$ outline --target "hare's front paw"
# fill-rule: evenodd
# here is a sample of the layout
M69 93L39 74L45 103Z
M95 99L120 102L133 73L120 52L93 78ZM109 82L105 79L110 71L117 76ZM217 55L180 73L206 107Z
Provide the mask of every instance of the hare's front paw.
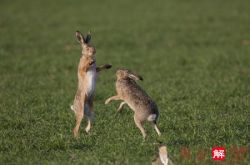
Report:
M107 99L105 102L106 106L110 101L110 99Z
M106 69L109 69L113 66L110 64L106 64L104 65Z

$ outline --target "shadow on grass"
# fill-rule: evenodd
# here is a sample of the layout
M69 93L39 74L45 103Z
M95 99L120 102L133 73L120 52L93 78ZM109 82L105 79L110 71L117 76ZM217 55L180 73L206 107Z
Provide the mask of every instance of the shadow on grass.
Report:
M71 149L82 150L90 150L93 146L94 145L84 144L80 142L78 142L76 143L71 145L70 147Z

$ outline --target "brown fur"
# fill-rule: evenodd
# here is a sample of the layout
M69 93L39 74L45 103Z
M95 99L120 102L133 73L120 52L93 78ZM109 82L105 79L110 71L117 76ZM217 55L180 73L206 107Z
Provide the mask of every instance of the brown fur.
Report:
M160 145L158 149L158 152L156 158L152 161L152 165L173 165L173 163L168 156L167 146L165 145Z
M117 80L116 83L116 89L117 95L111 97L106 100L105 104L108 104L110 101L115 100L120 100L124 101L119 105L118 111L121 111L124 105L128 104L130 108L134 111L134 120L136 125L140 130L144 138L146 137L146 133L143 127L142 126L144 121L150 121L153 125L159 136L160 132L156 124L157 119L159 115L158 109L157 106L153 100L148 95L136 82L138 80L143 80L142 77L131 71L126 69L118 69L116 73Z
M86 130L87 133L90 130L93 117L93 113L94 109L93 108L94 92L96 80L97 72L99 72L102 70L111 68L111 64L106 64L99 67L96 67L96 63L95 56L96 51L94 47L89 44L91 37L89 33L85 38L79 31L76 31L76 36L82 48L82 56L79 63L78 68L78 88L75 97L74 102L71 108L75 113L76 120L76 124L73 130L73 133L75 137L79 134L78 133L82 119L83 119L84 115L86 115L88 120L88 124L85 130Z

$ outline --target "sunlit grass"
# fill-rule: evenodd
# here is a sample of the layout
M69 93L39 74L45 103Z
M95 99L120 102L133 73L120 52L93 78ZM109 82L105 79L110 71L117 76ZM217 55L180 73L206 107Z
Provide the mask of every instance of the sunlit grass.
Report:
M168 146L170 155L175 164L212 164L211 157L211 147L216 146L249 146L250 74L250 35L249 30L250 22L249 1L245 0L237 1L199 1L193 0L187 1L175 0L161 1L107 1L103 2L95 1L7 1L0 1L0 113L0 164L102 164L149 164L156 153L157 142L161 141ZM75 123L74 116L69 107L73 100L77 84L77 67L80 56L80 47L77 43L74 34L76 30L85 31L92 31L93 44L97 47L97 64L111 63L114 67L106 72L102 72L98 78L95 103L95 123L89 136L84 133L85 121L82 125L80 139L74 139L71 131ZM104 102L106 98L115 94L115 70L120 67L126 67L139 73L145 79L140 84L156 102L160 110L159 128L164 133L159 138L150 126L146 124L146 128L149 136L144 143L142 137L133 120L133 114L128 107L121 113L115 112L119 102L105 106ZM179 153L183 147L187 147L193 153L191 161L184 160ZM207 150L205 160L197 161L195 154L201 149ZM242 164L249 164L249 155Z

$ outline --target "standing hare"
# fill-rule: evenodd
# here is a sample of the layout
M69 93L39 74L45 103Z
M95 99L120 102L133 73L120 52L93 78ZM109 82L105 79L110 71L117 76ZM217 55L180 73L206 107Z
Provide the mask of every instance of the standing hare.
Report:
M96 64L95 55L96 51L94 47L90 45L90 43L91 35L88 33L85 38L79 31L76 31L76 36L82 48L82 56L79 63L78 68L78 87L73 104L70 108L74 111L76 119L76 125L74 129L73 128L73 133L75 137L78 135L79 128L84 115L86 115L88 120L88 124L85 130L88 133L91 127L91 125L93 118L93 104L94 94L96 82L97 72L99 72L104 69L108 69L111 68L111 64L107 64L97 67L96 68Z
M116 89L117 95L109 98L105 101L105 104L108 104L110 101L115 100L122 100L122 101L117 111L121 111L124 105L127 104L134 112L134 120L136 125L140 130L142 134L144 139L145 139L146 135L146 133L142 125L145 120L150 121L159 136L161 134L156 124L157 119L159 115L158 109L156 104L155 103L148 95L136 82L138 80L143 80L142 77L131 71L126 69L118 69L116 73L117 80L116 81Z

